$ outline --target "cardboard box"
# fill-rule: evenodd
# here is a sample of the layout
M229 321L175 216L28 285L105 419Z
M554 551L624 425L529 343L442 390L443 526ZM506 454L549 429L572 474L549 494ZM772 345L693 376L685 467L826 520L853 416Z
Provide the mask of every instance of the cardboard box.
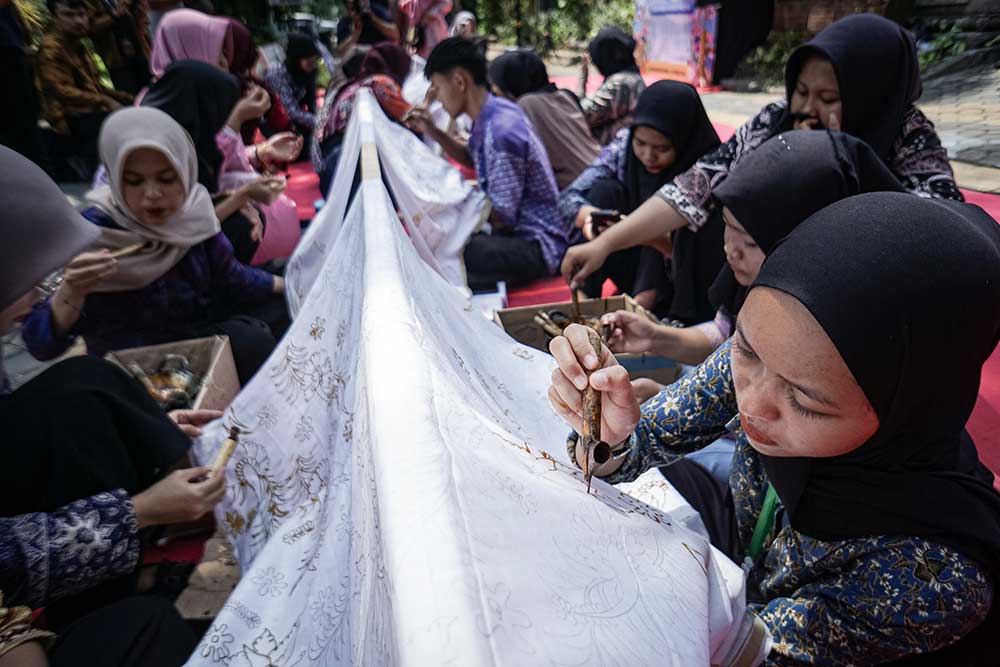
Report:
M572 314L573 306L572 302L559 302L504 309L496 311L494 318L498 325L515 340L531 347L548 352L548 338L544 332L533 320L538 311L559 310L568 314ZM663 357L646 354L616 354L619 363L628 370L633 379L648 378L663 384L671 384L679 377L681 370L677 363ZM598 317L606 313L621 310L644 313L654 322L658 322L653 316L643 309L628 294L612 297L580 300L580 312L585 317Z
M105 358L113 363L124 365L136 363L148 374L155 373L160 367L165 356L169 354L181 355L188 359L191 371L201 379L201 386L191 409L225 410L241 389L228 336L214 336L204 338L187 340L110 352Z

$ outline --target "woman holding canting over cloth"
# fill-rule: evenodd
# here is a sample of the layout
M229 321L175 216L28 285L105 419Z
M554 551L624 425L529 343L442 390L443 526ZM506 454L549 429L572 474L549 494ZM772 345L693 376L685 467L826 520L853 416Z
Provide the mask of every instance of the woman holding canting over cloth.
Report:
M168 418L137 382L113 365L89 356L61 361L12 393L0 368L4 389L0 394L0 423L4 432L0 496L0 665L59 665L175 667L186 661L197 639L167 600L152 596L135 596L144 527L196 519L208 512L224 493L224 477L207 475L208 468L168 471L184 462L190 435L199 435L198 425L222 415L208 411L181 411ZM0 146L0 201L4 214L1 225L7 242L0 250L0 332L5 333L28 313L37 296L36 285L99 237L99 230L75 212L59 189L35 164ZM32 628L30 607L46 607L47 629Z
M58 356L70 346L77 335L82 335L93 353L215 334L229 335L241 383L245 384L277 344L269 326L249 314L285 290L283 279L239 263L221 230L206 189L197 182L197 160L191 139L177 123L161 110L143 107L123 110L112 115L102 128L100 150L111 184L87 194L92 207L83 214L102 229L97 251L78 256L69 267L95 269L84 281L65 280L52 297L35 308L25 325L23 337L33 355L43 360ZM115 260L108 251L144 244L138 252Z
M929 120L914 105L922 90L915 44L911 34L888 19L868 14L859 14L840 19L793 52L786 66L786 100L768 105L734 134L733 138L668 183L629 216L592 242L569 249L562 263L562 274L570 284L579 284L602 265L610 253L659 239L684 226L697 231L709 218L716 205L710 195L737 163L771 136L792 129L839 129L868 143L906 190L927 197L961 200L946 154Z
M667 388L640 408L624 371L605 349L604 367L589 379L602 394L602 439L614 444L615 456L595 473L612 483L630 480L654 465L671 464L660 470L703 515L713 543L738 562L749 556L751 612L768 628L774 643L766 664L877 664L937 651L942 652L899 664L988 665L986 640L996 627L995 585L1000 571L1000 498L964 427L977 398L981 368L1000 338L1000 227L980 208L895 193L874 193L852 197L829 206L805 221L768 256L739 313L736 334L687 378ZM559 364L549 393L556 410L578 429L581 391L588 381L580 366L596 367L583 327L574 327L550 346ZM720 489L697 467L676 459L724 434L733 428L738 442L728 489ZM944 349L952 351L949 365L935 364Z
M615 328L608 345L614 352L653 353L687 364L699 364L731 335L740 307L767 254L802 221L828 205L852 195L877 191L903 191L902 187L866 143L842 132L793 130L770 139L735 166L732 173L713 193L714 201L722 210L725 223L725 251L728 263L723 266L707 294L717 311L714 319L692 327L680 328L653 324L645 317L624 310L609 314L602 319Z

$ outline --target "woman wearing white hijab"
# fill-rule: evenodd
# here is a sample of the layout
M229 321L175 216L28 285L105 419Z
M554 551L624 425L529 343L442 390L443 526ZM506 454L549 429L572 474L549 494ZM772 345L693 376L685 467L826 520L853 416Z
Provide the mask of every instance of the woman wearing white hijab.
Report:
M283 331L274 331L260 319L249 316L261 307L284 309L283 299L272 299L272 295L284 293L284 279L243 265L234 258L232 246L221 232L208 192L197 181L197 155L190 137L171 117L156 108L140 107L121 110L110 116L102 128L99 143L101 158L109 174L110 184L91 191L86 198L93 206L82 214L101 228L101 235L92 251L79 256L69 265L66 278L52 297L35 308L25 325L23 337L33 355L45 360L62 354L79 334L85 338L90 353L101 355L108 351L217 334L229 336L241 382L246 383L267 357ZM115 251L129 251L115 259Z

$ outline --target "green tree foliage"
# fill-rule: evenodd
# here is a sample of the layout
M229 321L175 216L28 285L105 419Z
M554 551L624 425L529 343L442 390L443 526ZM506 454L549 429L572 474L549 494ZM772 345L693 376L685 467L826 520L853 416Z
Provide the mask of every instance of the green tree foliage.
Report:
M516 43L518 9L520 7L522 44L544 52L557 48L564 48L586 41L602 27L614 25L631 32L634 19L634 0L477 0L474 4L474 10L480 20L480 32L496 35L502 43L511 44Z

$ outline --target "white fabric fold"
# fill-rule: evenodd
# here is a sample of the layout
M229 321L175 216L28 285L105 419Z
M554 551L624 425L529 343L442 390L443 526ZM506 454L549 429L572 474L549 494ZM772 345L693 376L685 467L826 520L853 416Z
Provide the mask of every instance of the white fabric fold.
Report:
M552 412L545 397L553 364L549 356L518 344L490 322L422 258L400 224L381 179L367 177L347 211L330 197L323 224L292 261L288 279L299 288L296 319L285 339L219 423L208 428L195 448L198 460L209 461L234 423L247 430L226 470L227 494L217 513L243 571L242 580L187 664L191 665L631 665L707 665L727 618L744 603L705 539L666 514L596 479L589 496L581 472L566 460L564 423ZM679 503L675 490L658 495L664 503ZM357 120L344 142L362 139ZM709 613L712 600L718 600L723 615ZM412 195L396 188L397 201Z

